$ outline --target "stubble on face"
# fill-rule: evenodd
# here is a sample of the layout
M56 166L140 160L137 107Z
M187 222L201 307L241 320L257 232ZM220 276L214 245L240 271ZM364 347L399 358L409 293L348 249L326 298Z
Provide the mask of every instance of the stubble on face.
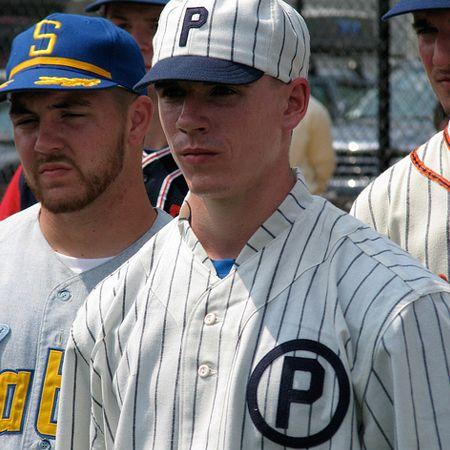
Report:
M62 154L53 154L39 160L34 167L24 172L25 180L37 199L45 209L55 214L74 212L82 210L93 202L106 191L111 184L115 181L123 169L125 153L125 134L123 129L118 135L114 150L110 153L110 157L104 161L100 167L96 167L95 170L83 171L74 160ZM39 171L40 166L49 163L64 163L70 165L76 175L76 179L72 185L72 191L68 194L62 197L54 192L60 186L56 185L49 188L43 185L40 180Z

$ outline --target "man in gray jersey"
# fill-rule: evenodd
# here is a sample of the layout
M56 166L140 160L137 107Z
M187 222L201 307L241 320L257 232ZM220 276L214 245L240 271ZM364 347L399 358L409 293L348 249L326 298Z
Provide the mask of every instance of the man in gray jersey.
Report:
M133 87L145 73L144 61L137 45L131 36L105 19L63 14L52 14L15 38L7 68L7 81L0 86L0 96L9 98L16 145L27 181L40 203L0 223L0 449L5 450L32 449L50 449L54 443L63 354L72 320L88 294L98 282L121 265L169 220L169 216L152 208L145 190L141 172L142 145L151 120L152 105L144 90Z
M450 391L449 387L450 287L393 243L324 200L310 194L300 173L289 168L289 147L292 130L304 116L309 96L308 80L309 34L301 16L281 0L254 0L218 2L207 0L171 0L162 13L155 39L155 54L151 70L137 86L155 83L162 122L171 149L191 189L178 218L162 230L119 270L98 285L76 318L66 352L57 440L57 449L228 450L311 448L322 450L450 449Z
M450 276L450 142L448 125L429 140L376 178L357 198L351 210L351 214L387 236L416 257L433 272L448 280ZM432 87L446 113L450 115L450 0L402 0L383 16L383 20L409 13L413 14L413 27L417 35L419 52Z

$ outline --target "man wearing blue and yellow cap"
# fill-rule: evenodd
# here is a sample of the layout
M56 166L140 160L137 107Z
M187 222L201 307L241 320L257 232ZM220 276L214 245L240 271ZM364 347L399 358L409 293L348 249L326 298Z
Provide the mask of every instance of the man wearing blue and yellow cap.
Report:
M152 117L151 124L145 138L145 148L143 152L142 169L148 195L153 205L161 208L175 216L187 192L187 186L181 172L170 153L165 135L162 129L158 114L156 110ZM161 11L168 0L97 0L86 6L86 12L97 12L118 26L129 32L135 39L138 44L144 59L146 69L150 69L153 52L152 41ZM10 183L6 192L0 203L0 220L9 216L22 209L26 208L36 202L24 179L21 167L19 167ZM147 91L157 108L157 104L155 90L151 88Z
M9 99L16 145L27 182L40 202L0 223L0 449L52 449L56 430L56 416L64 349L71 322L90 290L102 279L122 264L171 218L165 212L152 209L142 178L142 145L152 117L152 104L145 90L132 87L145 73L144 60L136 43L130 35L105 19L63 14L52 14L15 38L7 68L7 81L0 86L0 97Z

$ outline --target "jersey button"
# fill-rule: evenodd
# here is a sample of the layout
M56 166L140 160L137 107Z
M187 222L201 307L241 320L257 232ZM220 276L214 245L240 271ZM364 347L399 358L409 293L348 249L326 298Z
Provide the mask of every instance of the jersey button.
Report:
M213 325L217 322L217 318L216 314L212 313L208 313L205 317L204 320L204 324L209 326Z
M49 450L51 447L51 445L49 441L47 440L43 440L41 441L40 441L37 448L40 450Z
M72 296L70 292L71 291L66 290L62 290L58 292L57 295L56 295L59 300L64 301L68 301L71 297Z
M199 366L198 370L198 374L201 378L205 378L213 374L213 370L207 365L205 364L203 364Z

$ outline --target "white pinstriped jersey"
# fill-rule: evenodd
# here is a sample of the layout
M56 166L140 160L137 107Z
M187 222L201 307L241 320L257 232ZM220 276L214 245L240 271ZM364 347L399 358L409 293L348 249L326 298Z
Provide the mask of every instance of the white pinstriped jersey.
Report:
M278 209L253 235L239 255L231 272L224 279L217 278L210 260L197 239L183 213L143 247L138 254L98 286L78 314L66 352L57 443L57 449L228 450L311 448L321 450L450 449L450 345L450 287L393 243L318 196L311 196L300 179Z
M358 197L351 209L351 214L384 234L418 259L434 273L444 275L448 280L450 276L450 140L447 130L438 133L412 153L391 167L371 183Z

